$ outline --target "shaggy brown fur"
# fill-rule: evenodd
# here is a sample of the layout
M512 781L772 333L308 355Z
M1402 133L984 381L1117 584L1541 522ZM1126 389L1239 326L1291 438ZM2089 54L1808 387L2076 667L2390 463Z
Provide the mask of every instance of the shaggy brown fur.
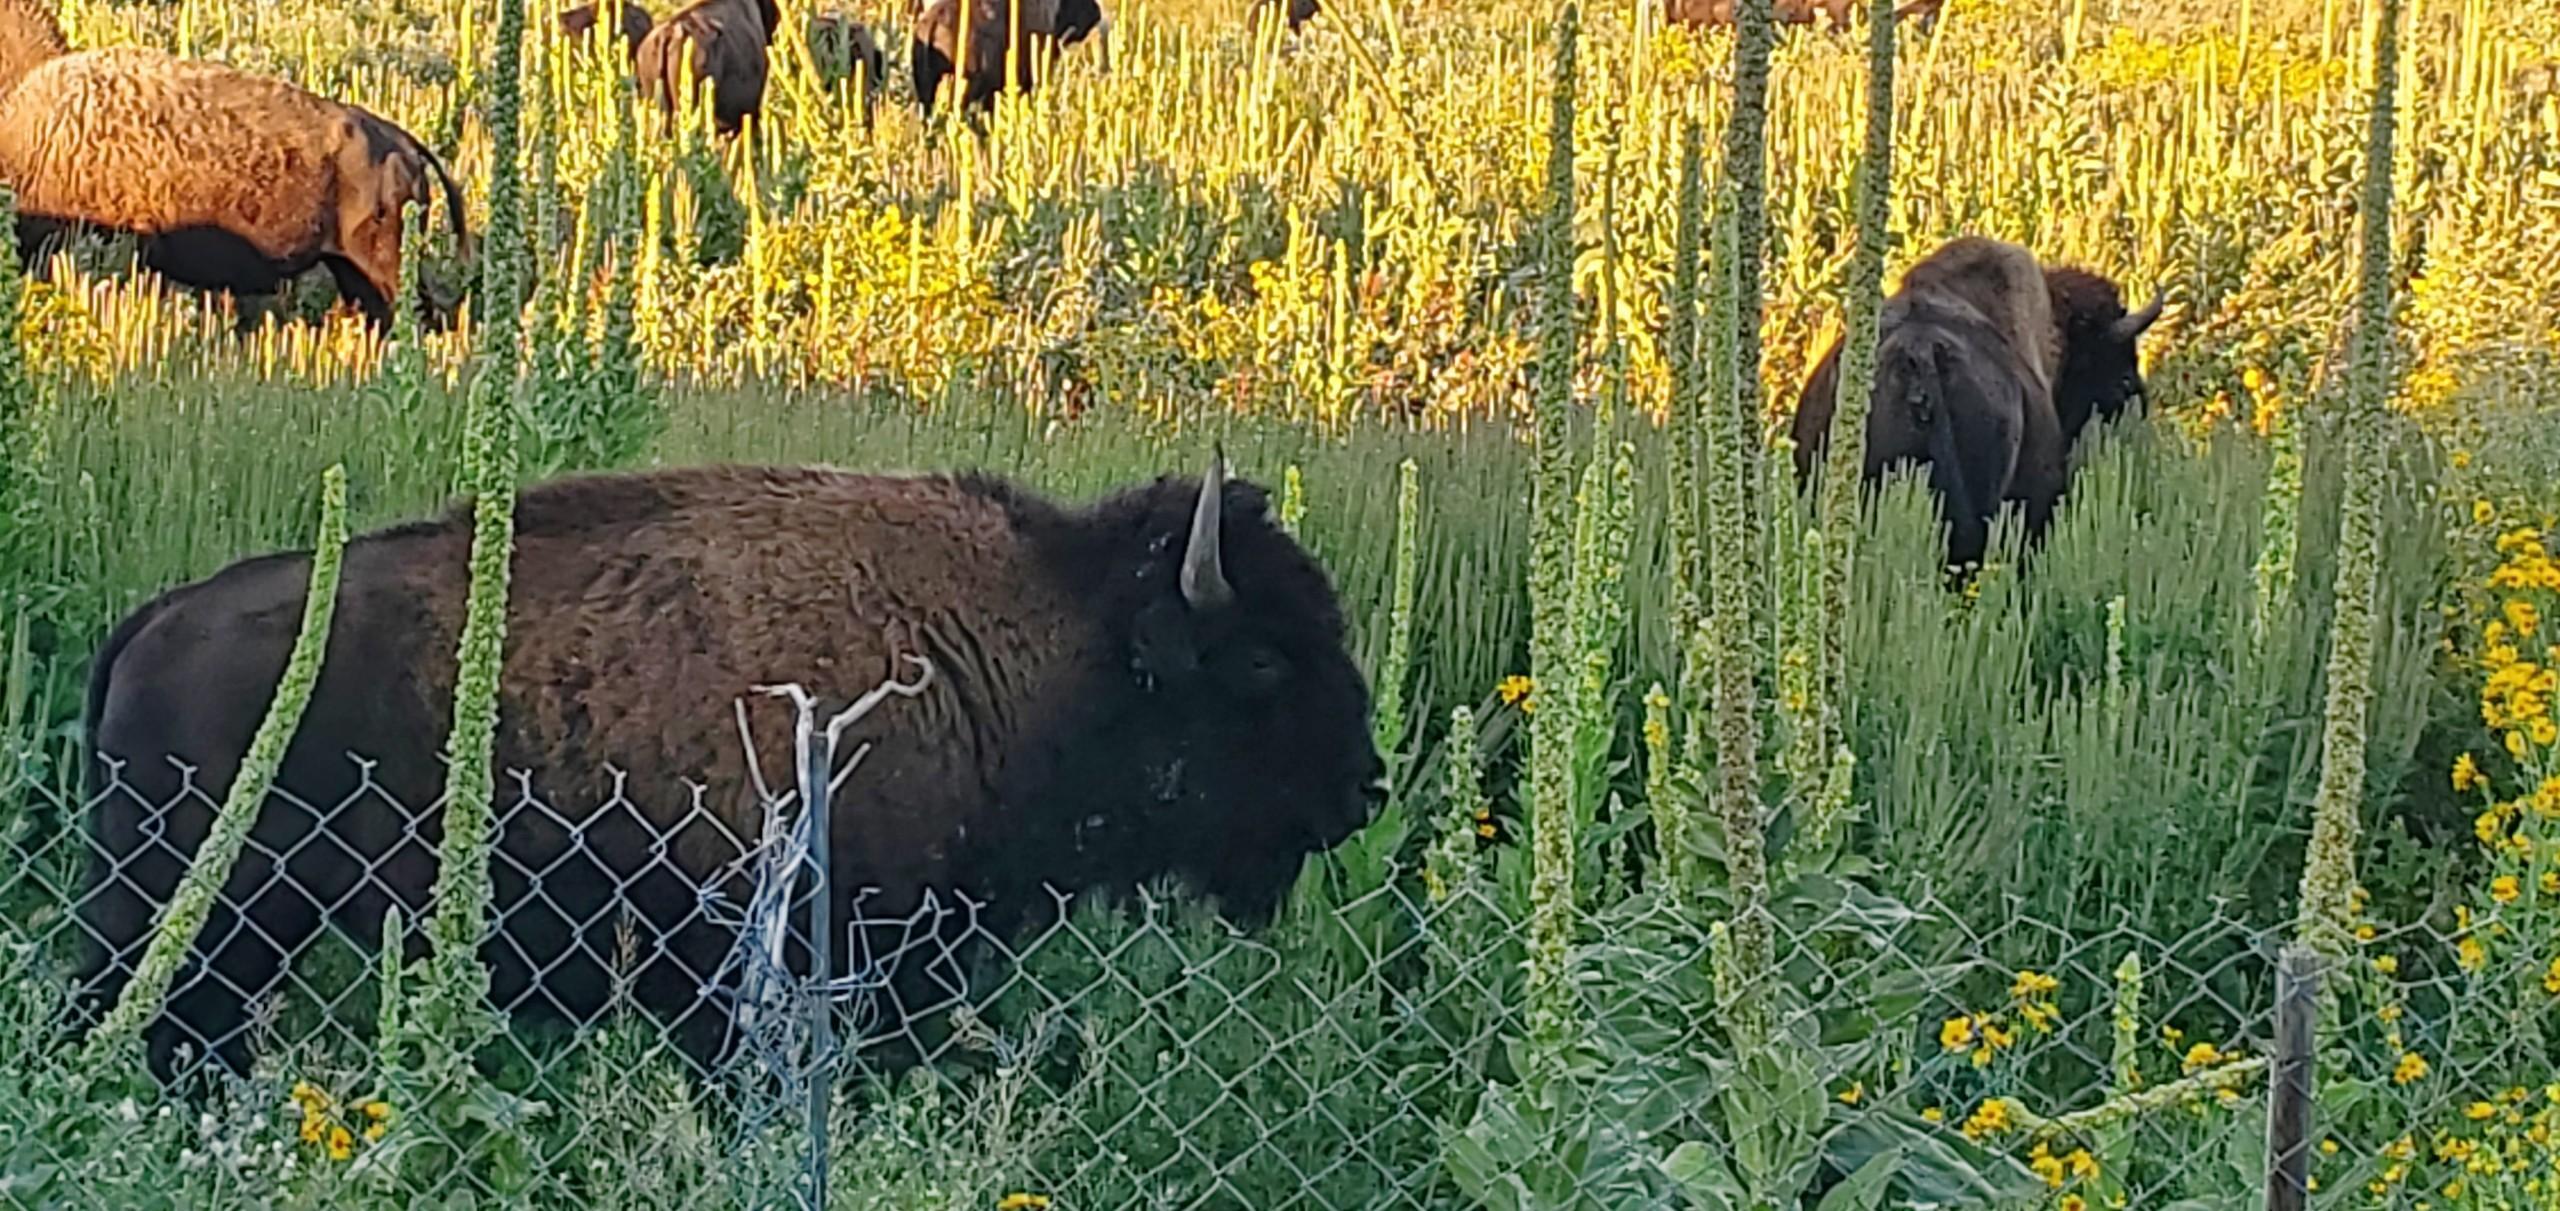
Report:
M2137 340L2161 315L2166 299L2159 291L2141 311L2127 312L2119 284L2099 274L2076 266L2051 266L2044 273L2064 352L2052 393L2066 441L2074 444L2091 420L2112 421L2127 410L2147 406L2147 392L2141 375Z
M655 25L654 19L647 9L632 0L617 0L615 10L618 32L625 45L626 54L636 59L640 45ZM599 4L596 0L590 1L558 13L559 27L564 37L573 42L583 41L598 22Z
M918 15L911 50L911 68L917 101L929 116L944 80L955 74L963 81L961 102L964 109L983 109L1004 87L1008 44L1016 17L1011 0L931 0ZM1029 91L1063 47L1082 41L1103 24L1103 13L1096 0L1022 0L1018 24L1026 44L1015 57L1015 87ZM964 53L960 27L965 3L969 25Z
M1911 267L1881 314L1877 370L1864 444L1863 475L1872 481L1898 462L1924 463L1949 528L1948 563L1958 566L1980 562L1986 552L1990 527L2004 500L2022 503L2031 537L2042 533L2067 481L2067 442L2054 407L2051 388L2063 357L2044 273L2027 249L1978 237L1960 237ZM1836 406L1839 344L1836 339L1810 375L1799 400L1792 430L1799 481L1808 480L1827 443Z
M261 295L315 264L327 264L341 291L377 323L387 323L400 274L402 205L433 205L432 185L440 181L458 241L466 242L459 191L437 158L407 132L365 110L313 95L284 82L143 48L123 47L65 55L37 66L0 100L0 177L17 191L22 249L28 254L67 228L86 225L140 236L144 264L175 280L202 288Z
M650 31L639 47L636 70L643 91L673 112L701 87L709 87L715 125L722 134L734 134L749 116L759 112L769 73L768 50L782 17L774 0L696 0Z
M50 5L30 0L0 0L0 93L5 93L38 64L68 53L69 47Z
M1259 20L1263 13L1285 5L1285 19L1289 30L1295 32L1317 15L1320 10L1319 0L1254 0L1250 10L1254 20Z
M753 687L797 681L837 706L925 656L933 667L922 697L892 701L848 732L840 753L871 745L832 819L840 922L863 887L870 919L912 910L928 887L984 902L976 923L996 931L1055 908L1047 891L1124 887L1172 872L1248 919L1274 908L1304 859L1366 821L1380 764L1367 735L1367 698L1324 573L1268 516L1260 488L1229 482L1204 505L1199 480L1167 477L1070 511L984 477L877 477L806 467L708 467L567 479L528 489L519 499L496 760L524 772L547 809L502 815L491 960L497 1004L589 1019L605 1004L615 925L627 911L666 949L644 955L634 988L642 1002L685 1018L679 1034L706 1061L721 1035L717 1002L696 1003L732 936L695 912L695 888L720 885L760 812L732 711L745 699L764 777L791 783L789 711ZM319 929L314 897L359 937L374 938L388 896L414 918L433 879L434 817L414 840L398 804L429 805L440 789L472 525L466 506L438 520L383 529L349 544L323 671L278 780L301 803L336 804L376 787L321 823L280 796L266 806L224 900L258 929L208 928L207 978L180 988L153 1045L163 1072L181 1028L235 1063L246 1053L240 995L271 987L283 957ZM87 714L93 753L122 761L121 793L98 797L88 897L93 993L110 996L210 821L207 802L180 799L179 757L218 801L277 683L296 630L310 561L299 553L250 559L144 605L115 630L94 662Z

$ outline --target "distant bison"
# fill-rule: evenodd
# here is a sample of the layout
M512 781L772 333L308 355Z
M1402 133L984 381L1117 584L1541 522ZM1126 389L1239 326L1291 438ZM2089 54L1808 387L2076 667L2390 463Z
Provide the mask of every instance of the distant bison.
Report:
M830 84L853 77L858 73L863 77L867 96L883 87L886 67L885 58L876 38L868 26L842 12L826 12L812 16L808 28L808 43L813 64L820 78Z
M1313 19L1320 11L1319 0L1254 0L1249 10L1255 20L1260 20L1263 14L1276 10L1282 10L1289 30L1294 32Z
M656 23L649 11L633 0L616 0L614 9L619 35L625 45L626 54L636 58L640 46ZM599 21L599 0L590 1L562 11L558 15L558 24L563 37L573 42L583 41Z
M925 113L931 114L943 81L956 74L962 82L960 101L964 109L983 109L1005 87L1007 51L1017 18L1010 0L929 0L917 18L911 55L911 71L916 96ZM1014 57L1014 86L1024 91L1031 89L1064 47L1074 45L1103 26L1104 16L1097 0L1022 0L1018 26L1025 43ZM969 26L964 39L960 26L964 5Z
M889 676L917 680L909 655L931 662L921 697L893 701L848 732L842 750L872 746L844 790L831 841L840 923L863 887L870 920L958 890L985 904L976 923L1003 931L1056 909L1048 890L1125 888L1171 873L1248 923L1274 911L1309 855L1336 844L1369 820L1382 788L1363 679L1344 648L1344 620L1327 576L1266 512L1266 493L1213 467L1205 480L1165 478L1069 509L987 476L885 477L811 468L707 467L564 479L525 490L518 503L497 754L501 769L525 771L548 809L503 814L495 868L498 932L485 949L498 1004L592 1020L609 1002L617 925L628 915L646 946L629 974L635 999L682 1021L677 1036L698 1060L715 1054L726 1012L697 996L734 936L696 911L695 888L721 884L736 847L714 836L754 837L760 816L732 705L763 683L799 682L840 704ZM416 921L433 880L439 813L410 834L397 804L428 806L440 792L472 528L469 508L358 538L347 549L335 623L314 695L271 798L151 1046L164 1075L181 1040L237 1066L249 1051L242 1016L328 918L375 946L388 894ZM94 772L121 761L94 801L83 919L94 941L83 979L93 999L114 993L211 821L208 801L180 795L186 781L219 799L280 679L307 587L307 553L253 557L144 605L114 629L94 660L85 713ZM759 768L783 787L794 769L786 710L750 697Z
M1813 25L1819 17L1836 30L1848 28L1854 14L1866 11L1865 0L1773 0L1773 15L1780 25ZM1665 0L1665 19L1672 24L1705 27L1731 26L1736 24L1739 0ZM1925 25L1934 21L1945 0L1910 0L1895 10L1896 22L1915 22Z
M437 157L405 130L361 108L317 96L284 82L145 48L123 47L62 55L35 65L0 100L0 175L16 192L22 253L32 257L45 242L82 225L137 235L144 265L182 284L243 294L264 294L316 264L328 266L341 292L378 324L387 323L399 280L404 203L432 204L439 183L458 243L467 243L459 190Z
M2045 273L2031 253L2016 245L1970 236L1953 240L1913 266L1882 310L1875 379L1864 445L1863 475L1871 480L1899 461L1924 462L1949 530L1948 563L1977 564L1985 553L1990 525L2005 500L2022 502L2031 534L2042 532L2063 489L2067 472L2067 441L2054 405L2053 384L2067 357ZM1839 345L1836 339L1806 381L1793 422L1797 473L1806 479L1826 446L1836 405Z
M642 90L672 111L707 87L716 127L723 134L735 134L748 116L759 112L769 74L769 48L782 18L774 0L697 0L652 29L639 47L636 70Z

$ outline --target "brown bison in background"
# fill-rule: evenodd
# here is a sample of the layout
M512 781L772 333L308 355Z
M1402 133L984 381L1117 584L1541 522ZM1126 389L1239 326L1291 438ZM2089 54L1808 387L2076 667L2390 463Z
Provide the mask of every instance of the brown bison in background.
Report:
M1367 687L1344 647L1344 620L1325 573L1266 513L1266 492L1213 470L1205 480L1164 478L1070 509L984 476L885 477L802 467L706 467L565 479L527 489L519 500L496 760L525 773L546 809L500 811L494 935L485 949L499 1006L593 1021L614 989L615 928L631 916L645 945L630 985L638 1001L674 1018L687 1051L706 1064L719 1047L727 1010L698 996L735 936L696 910L697 887L744 893L725 867L761 819L732 704L746 699L763 777L788 788L793 769L788 711L753 687L795 681L838 706L889 676L918 681L910 655L931 662L921 697L891 700L848 732L840 752L871 745L831 815L837 922L848 921L859 888L868 920L913 910L927 891L979 900L978 926L1005 931L1057 908L1049 890L1124 888L1171 873L1249 922L1276 909L1308 856L1336 844L1371 818L1384 768L1369 738ZM250 1048L243 1016L329 918L372 946L389 896L415 921L434 879L440 790L473 523L467 504L440 519L382 529L349 544L322 673L269 802L150 1044L164 1076L180 1041L239 1065ZM113 996L210 823L211 801L226 791L294 643L311 560L293 552L248 559L142 606L113 630L94 660L85 716L95 775L120 762L92 802L93 857L79 911L94 943L84 978L94 999Z
M1836 30L1849 28L1853 14L1865 11L1865 0L1773 0L1773 16L1779 25L1813 25L1819 17ZM1739 0L1665 0L1665 16L1668 23L1701 27L1728 27L1736 24ZM1946 0L1911 0L1894 10L1897 22L1918 22L1925 25L1935 19Z
M63 55L34 66L0 100L0 178L16 190L22 255L33 258L43 244L83 225L137 235L143 264L182 284L249 295L263 295L316 264L326 264L345 296L377 324L387 324L400 275L402 206L413 201L429 207L440 182L457 241L467 245L460 193L438 158L405 130L359 107L325 99L278 80L143 48L123 47Z
M826 12L812 16L808 28L808 42L813 65L821 80L831 85L859 74L864 77L866 97L879 91L884 83L886 67L885 55L869 26L841 12Z
M723 134L735 134L749 115L759 112L769 73L768 49L780 25L781 13L773 0L696 0L650 31L639 47L636 70L644 94L661 102L672 113L681 104L699 104L692 99L700 88L708 88L716 128Z
M1285 19L1289 30L1294 33L1315 17L1320 10L1319 0L1254 0L1249 10L1251 20L1258 22L1264 14L1285 5Z
M1990 526L2005 500L2023 504L2031 540L2041 535L2067 482L2069 448L2090 416L2115 416L2143 397L2134 341L2159 313L2159 301L2128 317L2111 282L2080 269L2043 269L2029 251L2016 245L1970 236L1951 241L1912 267L1882 310L1875 382L1864 445L1863 476L1873 480L1897 462L1924 462L1950 532L1948 563L1977 564L1987 548ZM1806 381L1793 422L1797 474L1807 480L1827 444L1836 402L1840 342L1835 340Z
M984 109L1005 86L1007 50L1016 19L1011 0L930 0L917 17L911 54L911 72L917 100L929 117L944 80L956 74L962 82L961 103L964 109ZM1076 44L1105 24L1098 0L1021 0L1019 25L1025 44L1015 58L1014 86L1027 92L1063 48ZM966 38L960 27L963 6L968 7Z
M616 25L627 54L636 59L640 46L655 25L654 19L646 9L632 0L614 0ZM558 15L558 24L563 37L573 42L583 41L599 21L599 3L595 0L561 11Z

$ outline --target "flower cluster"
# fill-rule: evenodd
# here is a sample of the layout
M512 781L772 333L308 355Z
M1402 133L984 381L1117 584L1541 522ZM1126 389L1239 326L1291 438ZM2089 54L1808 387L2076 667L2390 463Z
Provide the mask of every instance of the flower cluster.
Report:
M2019 1030L2010 1024L2012 1017L2036 1034L2051 1034L2063 1016L2054 998L2061 985L2055 977L2029 969L2018 971L2008 990L2008 1003L2002 1010L1962 1014L1944 1019L1937 1036L1940 1047L1946 1054L1967 1054L1974 1068L1988 1067L1999 1053L2017 1046Z
M360 1140L368 1143L377 1141L387 1132L392 1115L390 1104L378 1099L367 1099L342 1108L327 1092L308 1081L301 1081L291 1089L290 1100L300 1113L299 1136L303 1143L316 1147L331 1160L344 1161L352 1158Z

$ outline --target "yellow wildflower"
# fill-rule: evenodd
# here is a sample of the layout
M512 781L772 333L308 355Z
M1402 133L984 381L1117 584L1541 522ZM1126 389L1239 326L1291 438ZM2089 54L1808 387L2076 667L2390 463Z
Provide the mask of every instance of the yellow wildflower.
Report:
M2560 896L2560 870L2545 870L2538 879L2538 886L2545 895Z
M1943 1049L1950 1053L1965 1050L1972 1045L1976 1033L1974 1021L1970 1015L1947 1018L1942 1025L1939 1037Z
M1978 1141L2005 1131L2012 1124L2007 1099L1995 1097L1985 1101L1965 1120L1960 1129L1967 1138Z
M2459 966L2465 971L2478 971L2485 963L2487 958L2485 946L2474 936L2465 936L2457 945L2456 959Z
M2484 780L2472 755L2466 752L2456 758L2452 771L2452 785L2457 792L2467 792L2482 784Z
M1535 687L1534 681L1528 676L1516 674L1504 678L1497 684L1496 692L1504 703L1520 706L1524 713L1534 713L1535 705L1533 695Z
M2051 1188L2058 1189L2065 1184L2066 1172L2064 1163L2060 1158L2053 1156L2045 1143L2040 1142L2035 1145L2027 1166Z
M2486 1101L2474 1101L2465 1108L2466 1117L2474 1121L2485 1121L2496 1116L2497 1110L2494 1104Z
M2087 1202L2083 1197L2077 1194L2066 1194L2059 1200L2058 1211L2087 1211Z
M2324 1138L2319 1147L2323 1155L2334 1156L2340 1152L2342 1146L2333 1138Z
M2489 892L2491 898L2500 904L2511 903L2521 896L2521 883L2516 875L2500 875L2491 881Z
M1025 1192L1018 1192L1005 1195L997 1204L998 1211L1040 1211L1051 1206L1051 1200L1047 1195Z
M2543 981L2543 985L2547 992L2560 997L2560 957L2556 957L2551 961Z
M2492 503L2485 499L2475 499L2472 509L2472 515L2475 524L2485 526L2491 524L2495 518L2495 509Z
M2099 1165L2095 1157L2085 1148L2076 1148L2064 1158L2074 1177L2080 1180L2092 1180L2099 1174Z
M1853 1106L1857 1105L1863 1096L1863 1082L1853 1082L1850 1086L1840 1092L1837 1097L1842 1104Z
M2494 846L2501 843L2505 834L2505 814L2494 808L2475 817L2475 836L2483 845Z
M2502 613L2506 622L2519 636L2530 635L2538 630L2539 622L2538 610L2531 601L2521 598L2510 598L2504 603Z
M348 1159L353 1155L354 1138L351 1132L343 1126L332 1125L329 1129L327 1139L327 1154L331 1160L343 1161Z
M1943 1122L1944 1112L1942 1108L1935 1106L1924 1107L1920 1112L1920 1116L1923 1120L1934 1124Z
M2560 722L2548 717L2540 717L2529 720L2526 727L2526 735L2534 745L2549 747L2560 743Z
M2011 998L2023 1001L2046 997L2058 990L2059 982L2057 978L2029 969L2018 971L2010 988Z
M1479 837L1490 840L1496 836L1497 830L1495 825L1488 821L1477 823L1475 830Z
M2373 961L2376 971L2383 975L2388 976L2397 974L2398 966L2396 955L2386 954L2376 957Z
M2225 1057L2214 1044L2207 1042L2198 1042L2189 1048L2182 1059L2182 1071L2190 1073L2222 1062Z
M2391 1078L2395 1084L2405 1086L2423 1079L2428 1075L2429 1065L2423 1057L2414 1052L2404 1052L2395 1065Z

